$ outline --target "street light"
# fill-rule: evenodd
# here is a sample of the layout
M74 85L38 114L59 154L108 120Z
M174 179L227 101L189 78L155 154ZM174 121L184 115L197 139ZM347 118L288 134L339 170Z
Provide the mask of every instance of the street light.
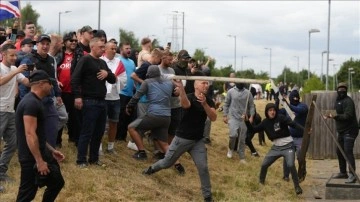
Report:
M263 48L270 51L270 67L269 76L271 80L271 63L272 53L272 49L270 48Z
M235 44L234 47L234 69L236 73L236 35L228 35L228 37L233 37L234 39Z
M240 71L244 70L243 69L243 58L248 56L241 56L241 67Z
M184 12L174 11L173 12L177 13L181 13L182 15L182 50L184 50L184 16L185 16Z
M297 85L299 85L300 87L299 78L299 73L300 75L299 66L299 56L294 56L297 60L297 72L298 70L297 79Z
M351 68L348 68L348 83L349 89L351 87L351 83L350 78L351 80L350 76L351 78L351 73L354 68L353 67L349 67Z
M328 81L329 70L328 65L330 61L334 61L334 59L331 59L331 58L327 60L327 64L326 79L326 91L328 91L328 85L329 79Z
M317 29L310 29L309 32L309 41L308 56L308 79L310 79L310 53L311 37L311 33L316 33L321 31Z
M327 51L323 51L322 53L322 57L321 70L321 82L323 82L323 56L326 52L327 54Z
M61 35L60 28L61 18L61 14L69 13L72 11L65 11L63 12L59 12L59 21L58 30L58 34Z
M333 90L335 90L336 84L335 86L337 79L336 66L339 64L333 64L333 69L334 73L333 78Z

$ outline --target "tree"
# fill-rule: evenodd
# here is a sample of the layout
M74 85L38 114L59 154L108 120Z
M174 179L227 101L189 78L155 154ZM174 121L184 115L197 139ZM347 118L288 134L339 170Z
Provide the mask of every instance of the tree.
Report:
M139 39L135 37L135 36L134 32L125 30L126 29L119 28L119 31L120 43L123 42L129 42L132 49L139 50L139 52L141 48L139 44Z
M303 93L310 93L311 91L318 90L325 90L325 85L321 82L320 78L316 76L312 76L308 81L307 79L303 88Z
M360 60L353 60L353 58L349 58L351 59L347 61L342 64L338 72L337 73L338 82L344 82L349 83L349 68L352 68L352 70L350 70L351 73L351 71L356 72L350 76L352 76L352 83L354 90L356 90L360 88ZM348 88L349 90L349 87Z

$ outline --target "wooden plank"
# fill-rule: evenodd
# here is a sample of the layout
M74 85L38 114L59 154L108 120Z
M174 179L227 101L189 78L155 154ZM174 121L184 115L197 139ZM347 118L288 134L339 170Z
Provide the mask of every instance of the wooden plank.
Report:
M190 80L214 81L229 82L241 83L258 84L262 84L270 82L268 81L270 80L255 79L237 78L223 77L219 77L201 76L182 76L176 75L169 78L173 79Z
M301 146L300 154L298 158L299 165L298 172L299 181L301 182L305 180L306 174L306 154L309 146L310 140L310 135L312 124L313 119L315 110L314 109L315 107L313 103L315 103L317 98L317 96L316 94L312 96L312 102L309 110L307 116L303 133L302 145Z
M284 108L291 119L294 120L295 116L294 114L287 104L288 103L283 102L283 97L279 91L279 97L278 95L279 102ZM275 84L273 80L271 78L270 82L271 80L271 84L274 91L276 94L279 90L279 89Z

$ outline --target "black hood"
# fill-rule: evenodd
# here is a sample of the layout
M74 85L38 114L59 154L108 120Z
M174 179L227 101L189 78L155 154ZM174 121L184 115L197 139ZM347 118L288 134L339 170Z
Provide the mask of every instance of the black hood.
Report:
M270 118L268 116L268 110L272 108L274 108L276 111L276 115L275 116L276 118L277 114L276 105L273 103L268 103L265 108L265 114L266 118Z
M156 65L150 65L148 68L146 76L146 78L153 78L160 77L161 74L160 71L159 67Z

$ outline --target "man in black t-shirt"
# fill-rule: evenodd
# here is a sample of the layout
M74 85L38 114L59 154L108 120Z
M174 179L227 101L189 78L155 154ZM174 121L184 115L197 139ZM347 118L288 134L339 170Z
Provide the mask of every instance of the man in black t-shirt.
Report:
M215 121L217 117L213 100L206 95L209 85L209 81L201 81L197 80L194 84L195 92L186 95L184 88L181 81L176 82L176 84L179 88L180 92L180 100L183 110L183 116L174 138L170 145L168 150L165 155L165 158L158 161L144 171L144 174L150 175L162 169L171 167L180 156L186 152L190 154L197 168L200 177L202 193L205 201L212 201L211 186L207 160L207 153L205 144L203 140L203 134L205 122L208 116L211 121Z
M58 162L63 160L65 158L63 154L52 147L46 142L45 129L45 117L44 107L41 99L49 95L52 89L52 82L48 74L42 70L36 70L29 77L31 88L31 92L25 95L25 96L20 102L17 109L15 121L16 127L16 133L18 141L18 155L21 168L21 178L17 201L32 201L36 194L38 187L47 186L43 196L43 201L54 201L64 185L64 180L61 174Z

